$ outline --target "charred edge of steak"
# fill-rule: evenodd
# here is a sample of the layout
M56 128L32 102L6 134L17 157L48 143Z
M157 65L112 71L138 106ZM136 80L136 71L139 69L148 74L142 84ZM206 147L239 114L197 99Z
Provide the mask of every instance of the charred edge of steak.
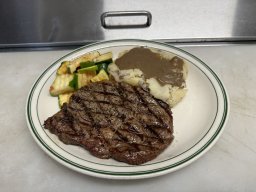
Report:
M168 105L162 101L156 99L140 87L135 87L128 84L109 81L105 81L90 84L82 88L71 96L69 104L65 104L60 111L45 121L44 127L54 134L56 134L63 143L82 146L92 154L100 158L112 158L130 164L138 165L149 161L157 157L173 140L173 122L172 113Z

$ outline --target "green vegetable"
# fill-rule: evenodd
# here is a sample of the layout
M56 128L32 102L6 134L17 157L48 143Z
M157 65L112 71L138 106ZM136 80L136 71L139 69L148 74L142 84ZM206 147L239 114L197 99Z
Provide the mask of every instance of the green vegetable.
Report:
M112 52L108 52L108 53L103 54L95 58L93 61L95 64L99 64L104 63L108 64L112 62L112 56L113 58Z
M68 72L68 67L67 66L69 65L69 61L64 61L60 64L62 65L58 68L57 73L57 75L67 74Z
M64 103L68 103L70 98L73 93L72 92L70 93L66 93L58 95L58 100L60 109L62 107Z
M109 76L108 75L104 69L101 69L99 73L91 79L91 82L97 82L105 80L109 80Z
M90 81L90 79L94 77L96 74L96 70L89 70L87 71L83 71L83 73L74 73L73 76L72 80L69 82L69 86L75 90L79 89L83 86L87 85ZM83 68L86 69L88 68Z
M98 66L96 65L94 65L89 67L83 68L78 70L78 73L85 73L89 71L97 71L98 70Z
M54 81L50 87L50 94L53 96L58 96L60 94L74 91L75 88L72 86L70 86L70 82L74 79L74 75L72 74L64 74L60 75L57 75ZM71 84L73 85L72 82Z
M74 90L77 89L78 85L77 86L78 76L79 75L75 74L74 73L73 78L69 83L69 86L73 88Z
M106 71L104 72L107 72L108 64L104 63L99 64L98 65L97 64L98 68L97 72L101 71L102 69Z
M71 74L75 72L76 71L79 66L80 68L80 63L91 61L100 55L99 52L95 51L94 52L88 53L77 58L71 61L70 62L68 66L69 73L71 73Z
M61 107L65 101L66 102L70 94L76 90L81 88L81 87L86 85L91 82L101 81L109 79L108 73L108 66L112 61L112 52L110 52L100 55L100 52L94 51L83 55L70 61L63 61L57 71L56 77L54 81L50 87L50 94L53 96L59 96L59 103Z
M96 75L96 71L88 71L84 73L78 73L77 76L78 77L77 80L77 89L79 89L84 86L88 84L90 82L91 78L92 78Z
M81 62L80 64L80 68L85 68L90 67L94 65L95 65L95 63L91 61L86 61L88 62Z
M85 71L82 73L75 73L73 79L69 82L69 86L73 88L75 90L79 89L84 86L88 84L90 82L91 78L92 78L96 75L96 71Z

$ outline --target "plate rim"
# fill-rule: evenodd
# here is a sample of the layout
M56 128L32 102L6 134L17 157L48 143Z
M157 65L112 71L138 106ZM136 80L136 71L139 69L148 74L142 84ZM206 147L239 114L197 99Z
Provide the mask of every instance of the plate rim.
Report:
M208 65L198 58L190 53L174 46L165 43L154 41L138 39L119 39L117 40L101 41L83 46L71 51L55 61L41 73L32 86L30 90L27 98L26 107L26 118L28 127L33 137L37 143L46 153L59 162L63 165L68 167L76 171L87 174L93 176L105 178L119 179L146 178L165 174L174 171L183 167L189 164L194 161L201 156L206 152L215 144L222 133L228 119L230 107L229 104L229 97L223 83L218 76ZM30 107L31 105L31 101L33 97L33 93L36 89L37 85L47 72L53 67L60 61L69 56L84 49L95 46L105 44L112 43L116 42L132 42L143 43L156 44L170 48L178 51L194 59L201 65L210 72L218 84L222 94L220 95L223 97L224 107L222 117L217 129L214 133L201 148L197 149L194 153L186 158L179 161L173 164L159 168L145 171L129 172L115 172L111 171L99 170L81 165L78 164L64 157L57 153L46 144L36 131L36 128L30 115L31 111ZM210 78L205 74L208 79ZM213 84L214 89L216 88ZM201 68L197 67L201 70Z

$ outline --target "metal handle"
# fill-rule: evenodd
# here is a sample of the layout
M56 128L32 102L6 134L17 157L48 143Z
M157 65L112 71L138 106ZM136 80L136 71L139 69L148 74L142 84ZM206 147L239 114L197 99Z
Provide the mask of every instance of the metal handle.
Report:
M106 12L101 15L101 23L104 28L109 29L129 28L142 28L149 27L151 24L152 20L152 16L150 12L146 11L115 11L111 12Z

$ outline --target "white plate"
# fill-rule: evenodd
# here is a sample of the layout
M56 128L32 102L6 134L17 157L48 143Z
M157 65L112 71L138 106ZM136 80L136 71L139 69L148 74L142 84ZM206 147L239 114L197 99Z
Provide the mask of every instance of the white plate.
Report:
M165 174L179 169L189 164L197 159L212 147L219 137L227 120L229 109L228 97L222 82L210 67L194 56L182 50L163 43L141 40L113 40L91 44L78 49L61 58L46 69L35 82L30 92L27 100L26 111L27 124L35 140L44 151L53 158L62 164L76 171L93 176L105 178L120 179L132 179L153 177ZM49 95L49 88L54 79L56 71L62 61L66 60L70 60L85 53L97 50L102 53L112 51L115 58L121 52L136 46L145 46L158 49L164 52L177 55L188 62L189 71L187 82L188 92L184 99L173 109L174 123L174 132L175 140L163 153L154 160L142 165L136 166L128 165L111 159L105 160L94 157L81 147L63 144L57 137L43 128L43 124L46 119L54 114L59 110L57 98Z

